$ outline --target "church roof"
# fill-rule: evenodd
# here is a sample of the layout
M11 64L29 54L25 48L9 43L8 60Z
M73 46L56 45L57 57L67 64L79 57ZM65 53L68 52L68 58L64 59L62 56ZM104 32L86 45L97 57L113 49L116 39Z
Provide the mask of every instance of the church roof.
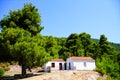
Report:
M75 60L95 60L93 58L89 57L80 57L72 56L74 57L70 57L70 59Z
M54 59L52 61L62 62L66 62L62 59L58 58Z

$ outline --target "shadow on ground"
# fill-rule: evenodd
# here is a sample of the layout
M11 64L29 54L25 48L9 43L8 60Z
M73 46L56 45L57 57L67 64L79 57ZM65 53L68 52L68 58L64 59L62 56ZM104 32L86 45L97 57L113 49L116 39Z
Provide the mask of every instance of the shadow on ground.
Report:
M44 70L42 70L38 71L38 72L33 74L33 73L26 74L24 77L22 74L16 74L13 76L3 76L1 77L0 75L0 80L14 80L26 78L30 77L37 76L44 74Z

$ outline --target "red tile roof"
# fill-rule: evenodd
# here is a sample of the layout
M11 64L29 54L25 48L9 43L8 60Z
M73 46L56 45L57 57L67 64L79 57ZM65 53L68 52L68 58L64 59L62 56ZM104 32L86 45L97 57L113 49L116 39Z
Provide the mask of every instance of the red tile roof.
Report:
M93 58L89 57L78 57L74 56L69 58L72 58L70 59L77 60L95 60Z
M51 60L53 61L62 62L66 62L62 59L56 59L58 58Z

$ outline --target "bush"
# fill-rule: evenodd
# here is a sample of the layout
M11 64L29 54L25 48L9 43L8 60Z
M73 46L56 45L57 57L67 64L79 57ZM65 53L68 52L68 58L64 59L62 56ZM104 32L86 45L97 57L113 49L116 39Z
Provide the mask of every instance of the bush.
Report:
M102 78L98 78L97 80L102 80Z
M7 65L4 69L4 71L9 71L10 69L9 65L8 67Z
M4 70L2 69L0 69L0 76L3 76L4 74Z
M10 65L18 65L18 62L16 61L12 61L11 60Z
M96 61L96 67L97 65L96 71L100 72L103 76L105 74L110 76L108 78L107 80L120 80L119 77L119 73L120 69L119 68L119 64L109 57L104 57L104 55L101 59L97 58Z
M7 62L3 62L5 63L0 63L1 70L2 69L5 71L11 70L10 69L9 65L11 65Z

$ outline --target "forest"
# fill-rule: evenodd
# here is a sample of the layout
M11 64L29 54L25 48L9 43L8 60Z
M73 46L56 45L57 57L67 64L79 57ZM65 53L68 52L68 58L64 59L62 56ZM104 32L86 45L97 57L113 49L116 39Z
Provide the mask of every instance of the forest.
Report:
M39 66L43 66L45 62L46 62L54 58L63 58L65 61L67 57L69 53L70 54L73 56L90 56L96 60L96 67L97 65L96 71L97 71L104 75L104 74L108 75L109 80L120 80L120 44L107 41L107 37L103 34L101 34L99 39L93 39L89 33L84 32L76 33L72 33L67 37L55 37L51 35L52 36L45 36L40 33L44 28L45 27L41 26L41 16L38 12L38 9L30 3L31 4L25 4L23 8L15 11L16 10L10 10L9 15L5 16L4 17L4 18L0 20L0 26L2 30L1 29L0 36L0 62L4 62L17 61L22 67L22 75L25 75L26 73L26 68L31 67Z

